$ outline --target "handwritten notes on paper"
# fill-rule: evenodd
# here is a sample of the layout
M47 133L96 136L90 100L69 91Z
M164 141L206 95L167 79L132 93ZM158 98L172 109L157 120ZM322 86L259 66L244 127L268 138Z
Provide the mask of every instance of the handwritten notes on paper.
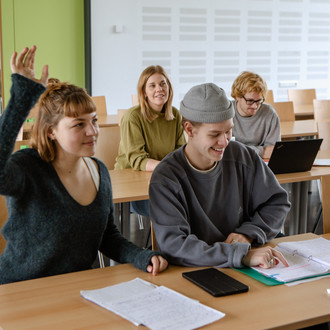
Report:
M86 299L91 301L123 317L136 325L144 325L152 329L194 329L213 322L222 318L225 314L213 309L185 296L163 286L158 287L146 281L136 278L134 280L95 290L81 291L81 295Z
M282 282L288 282L300 279L326 274L330 272L330 241L329 241L321 237L319 238L295 242L287 242L279 243L275 249L281 252L287 260L290 266L286 267L281 263L272 268L266 269L259 267L251 267L254 269L264 275Z

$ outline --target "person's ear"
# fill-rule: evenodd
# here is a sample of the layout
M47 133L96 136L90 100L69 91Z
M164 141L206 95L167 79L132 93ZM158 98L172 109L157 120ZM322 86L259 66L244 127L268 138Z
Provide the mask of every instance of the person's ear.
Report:
M192 138L194 134L194 128L192 124L190 123L192 122L186 121L184 124L184 129L188 137L188 138Z
M55 135L54 131L52 127L49 127L48 130L47 135L50 140L55 140Z

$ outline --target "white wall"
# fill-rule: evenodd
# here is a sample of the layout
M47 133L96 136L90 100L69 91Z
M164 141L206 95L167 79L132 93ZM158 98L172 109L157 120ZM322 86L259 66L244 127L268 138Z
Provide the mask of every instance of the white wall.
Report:
M232 82L241 71L246 70L257 72L267 81L269 89L274 89L275 100L282 101L287 99L287 87L292 83L293 88L317 88L317 98L330 98L329 79L330 59L330 0L236 0L232 1L216 0L169 0L165 1L153 0L91 0L92 37L92 95L107 95L108 113L116 113L117 109L131 107L131 95L136 93L136 86L140 74L145 67L152 64L161 64L170 75L174 90L174 106L179 107L179 103L186 91L197 83L213 82L224 88L229 96ZM115 32L115 25L119 30Z

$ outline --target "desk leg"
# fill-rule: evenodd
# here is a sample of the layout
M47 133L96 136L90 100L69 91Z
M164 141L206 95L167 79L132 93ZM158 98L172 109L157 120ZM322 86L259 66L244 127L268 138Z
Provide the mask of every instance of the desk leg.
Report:
M130 240L130 203L128 202L126 202L121 204L121 232L124 237L129 240Z
M322 199L323 219L323 233L330 233L330 175L326 175L328 176L322 176L321 181L322 195Z
M291 222L289 226L289 235L294 235L298 234L299 229L299 225L300 195L300 182L291 183Z
M121 228L120 225L120 211L121 207L120 203L116 203L115 205L114 203L114 222L118 229Z
M310 182L311 181L304 181L300 183L300 206L298 224L299 222L299 234L308 232L307 231L307 219L308 199L308 193Z

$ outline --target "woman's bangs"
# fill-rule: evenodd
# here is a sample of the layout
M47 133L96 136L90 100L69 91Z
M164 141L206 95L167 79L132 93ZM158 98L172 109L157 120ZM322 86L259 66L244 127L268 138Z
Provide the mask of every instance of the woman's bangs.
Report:
M86 94L77 93L71 95L67 99L64 105L64 115L70 117L78 117L81 115L89 113L96 112L96 108L95 104L91 98Z

